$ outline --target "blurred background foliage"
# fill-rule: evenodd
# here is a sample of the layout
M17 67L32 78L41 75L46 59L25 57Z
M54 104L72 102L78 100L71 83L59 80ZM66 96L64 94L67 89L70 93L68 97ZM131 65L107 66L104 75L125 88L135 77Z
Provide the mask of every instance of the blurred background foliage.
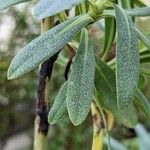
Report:
M25 44L29 42L40 34L40 23L34 21L31 15L31 10L32 6L28 4L22 4L15 7L11 8L0 15L0 150L28 150L32 149L33 129L34 124L35 106L36 89L38 81L38 68L30 73L19 79L10 81L7 80L7 69L9 65L11 60L19 49L21 49ZM83 124L78 127L74 127L70 122L68 118L66 118L61 122L58 125L50 126L49 135L49 149L54 150L90 150L92 143L92 126L91 113L88 118ZM139 122L145 126L139 125L134 129L136 130L126 128L116 122L110 134L113 139L110 140L114 150L122 150L126 149L131 150L150 150L150 142L144 142L150 137L148 133L150 130L150 121L140 112L138 112L139 118ZM65 66L60 66L56 63L54 67L54 70L51 81L50 100L50 105L51 105L63 81L65 81L64 72ZM103 38L102 40L103 33L98 31L101 25L97 24L92 28L92 32L96 33L93 39L95 45L95 49L99 49L102 44ZM149 17L145 18L141 18L137 20L138 24L143 27L146 31L150 32L150 18ZM143 91L150 100L150 80L146 77L145 87L144 85ZM143 144L148 146L142 147L139 145ZM144 134L145 139L142 138L143 134ZM107 140L105 140L106 146L107 144Z

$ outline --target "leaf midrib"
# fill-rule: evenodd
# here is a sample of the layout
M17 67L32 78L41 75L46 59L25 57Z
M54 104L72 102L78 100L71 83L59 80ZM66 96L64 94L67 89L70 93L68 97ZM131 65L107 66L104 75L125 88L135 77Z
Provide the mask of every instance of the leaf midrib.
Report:
M65 31L61 30L63 31L59 31L61 32L56 35L54 35L54 39L55 38L57 37L57 39L59 35L60 36L68 30L71 30L69 29L73 27L71 26L74 26L80 22L82 19L82 22L84 18L86 19L84 20L88 19L84 17L85 16L85 15L82 17L80 18L79 18L72 23L71 22L72 25L64 30ZM26 58L26 60L23 61L25 62L21 63L23 64L19 66L15 71L16 72L18 72L19 69L23 67L22 66L27 62L25 61L29 59L29 58L33 57L34 54L37 54L33 52L31 56L30 54L30 56ZM46 55L43 59L43 61L45 57L46 59ZM15 73L13 71L13 74L11 76ZM90 18L89 17L89 19L90 19ZM35 67L34 66L34 68L35 68Z

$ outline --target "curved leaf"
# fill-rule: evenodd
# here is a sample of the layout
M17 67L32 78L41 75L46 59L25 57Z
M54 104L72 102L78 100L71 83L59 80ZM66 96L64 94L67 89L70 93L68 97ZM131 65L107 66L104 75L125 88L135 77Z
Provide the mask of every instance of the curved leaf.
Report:
M67 89L68 85L67 82L65 83L64 84L60 90L57 96L51 109L49 112L48 118L48 122L52 125L55 124L67 114L66 98L67 96Z
M111 48L115 37L116 31L116 22L114 18L105 18L105 36L103 48L102 52L104 52L104 54L102 58L102 59L106 59L106 55L107 56L109 51L110 51Z
M67 107L70 119L74 125L78 125L82 123L85 119L90 109L90 106L92 101L94 80L95 64L95 58L92 44L89 38L88 32L85 28L82 33L81 38L80 44L76 54L72 68L72 69L69 80L68 81L67 103Z
M134 97L139 78L139 73L140 63L139 58L138 41L138 37L133 23L131 19L131 18L128 17L124 10L119 7L120 6L115 5L116 18L117 26L117 43L116 62L116 82L117 98L118 106L121 108L119 109L126 108L126 111L129 111L131 106L132 106L133 97Z
M0 11L4 10L11 6L16 5L20 3L26 2L31 0L0 0Z
M115 78L116 80L115 73L115 72L103 62L99 59L100 60L96 59L96 64L95 81L95 86L97 91L96 95L97 94L100 105L105 108L112 112L118 121L124 125L131 128L135 126L137 122L137 117L135 109L133 105L127 109L126 108L126 107L121 108L121 109L117 107L117 102L116 87L116 83Z
M137 100L135 101L139 107L144 113L147 117L148 118L150 119L150 102L149 101L139 89L137 89L136 92L136 96Z
M46 60L50 57L54 55L56 53L72 39L75 35L77 33L85 26L89 24L89 23L93 21L91 17L88 15L85 15L81 16L75 17L53 28L47 32L42 34L42 35L35 39L27 45L20 51L19 52L12 61L9 67L8 72L8 79L13 79L18 77L32 70L42 62Z
M35 7L33 12L33 16L39 20L41 20L47 17L55 15L63 11L71 8L76 5L77 5L82 2L86 0L40 0Z
M145 31L140 28L141 27L136 26L136 30L140 39L147 47L150 52L150 36L146 33L145 32ZM150 8L149 7L149 9L150 9Z

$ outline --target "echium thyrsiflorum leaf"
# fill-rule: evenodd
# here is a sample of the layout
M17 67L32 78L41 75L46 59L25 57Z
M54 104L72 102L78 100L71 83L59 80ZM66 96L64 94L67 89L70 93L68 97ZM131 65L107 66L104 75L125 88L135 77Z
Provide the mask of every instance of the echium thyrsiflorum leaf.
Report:
M20 3L26 2L31 0L0 0L0 11L4 10L11 6L16 5Z
M65 10L67 10L80 3L84 2L86 0L40 0L36 5L33 11L33 15L36 19L40 20L45 18L51 16L55 15Z
M12 61L9 67L8 72L8 79L13 79L18 77L32 70L38 66L38 65L46 60L52 56L56 53L72 39L73 39L76 34L84 27L88 25L89 23L93 22L93 19L87 14L79 16L78 16L71 19L58 25L50 30L44 33L32 41L28 44L21 50L18 53Z

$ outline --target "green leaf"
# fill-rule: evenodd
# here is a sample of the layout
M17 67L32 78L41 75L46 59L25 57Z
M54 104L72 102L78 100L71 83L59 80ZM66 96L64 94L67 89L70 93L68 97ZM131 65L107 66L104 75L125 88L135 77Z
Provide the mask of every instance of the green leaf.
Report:
M150 54L143 54L145 55L141 55L140 58L140 63L150 63Z
M150 36L146 33L144 32L146 31L142 30L139 26L136 26L136 30L141 41L146 45L149 50L150 50ZM150 8L149 7L149 9L150 9Z
M67 103L67 107L70 119L74 125L78 125L82 123L85 119L88 114L92 100L93 92L94 81L95 65L95 58L92 44L90 39L89 38L88 32L85 28L82 32L80 44L76 54L72 68L72 69L69 80L68 81Z
M76 5L77 5L82 2L86 0L40 0L35 7L33 12L33 16L39 20L43 19L47 17L55 15L63 11L71 8Z
M150 69L148 69L143 67L142 66L140 70L141 74L142 74L148 77L150 77Z
M150 16L150 7L144 7L140 8L126 9L124 10L128 15L133 17L136 16L142 17L149 16ZM103 14L101 15L104 16L115 16L115 13L113 9L107 9L109 10L104 10Z
M67 89L68 85L66 81L60 90L57 96L51 109L48 116L48 121L50 125L56 124L57 122L65 116L66 116L67 112L66 100L67 94Z
M131 0L120 0L121 6L124 8L131 8Z
M106 59L107 55L108 57L108 52L109 52L111 48L115 37L116 31L116 23L114 18L105 18L105 36L103 48L102 52L104 52L102 59Z
M131 128L135 126L137 122L137 117L135 109L133 105L131 105L128 109L125 107L121 108L121 109L117 107L117 103L116 86L116 81L115 72L110 68L103 62L100 60L96 59L96 64L95 81L95 86L97 91L98 101L102 107L106 108L107 109L112 112L118 121L124 125Z
M147 117L148 118L150 119L150 102L149 101L139 89L137 89L136 92L136 101L135 99L136 104L140 107L138 108L141 109Z
M75 34L79 32L82 28L94 20L88 15L83 15L81 16L75 17L53 28L47 32L38 37L31 42L27 45L20 51L19 52L12 61L9 67L8 72L8 79L13 79L18 77L32 70L40 64L56 53L72 39L74 38Z
M149 150L150 148L150 146L149 137L150 139L148 131L147 132L143 125L139 124L135 127L135 131L139 139L139 143L138 141L139 145L139 150Z
M140 8L128 9L125 11L129 14L127 15L134 16L150 16L150 7L144 7Z
M30 0L0 0L0 11L4 10L11 6L16 5L20 3L26 2Z
M141 73L139 77L138 88L141 89L144 87L145 83L145 79L143 75Z
M115 6L116 17L117 27L117 41L116 60L116 82L117 98L117 102L120 109L125 108L126 108L126 111L129 111L131 106L132 106L133 97L134 97L139 78L139 73L140 63L139 58L138 41L138 37L133 23L130 17L127 16L127 15L123 9L116 5Z
M141 7L145 7L146 6L145 1L141 0L132 0L132 4L133 2L136 6Z

